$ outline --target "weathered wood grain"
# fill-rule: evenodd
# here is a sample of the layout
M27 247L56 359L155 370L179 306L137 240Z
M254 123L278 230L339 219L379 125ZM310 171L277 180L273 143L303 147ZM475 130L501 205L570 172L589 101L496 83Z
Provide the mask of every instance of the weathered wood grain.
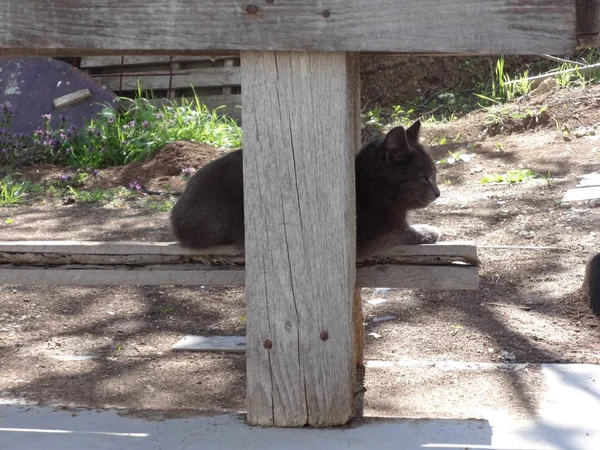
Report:
M81 58L80 68L85 69L113 67L119 67L123 62L123 66L142 65L169 64L171 60L170 56L163 55L145 56L133 56L125 55L122 62L121 56L87 57ZM214 61L233 58L231 55L197 56L176 55L171 58L174 63L185 63L203 61Z
M576 0L577 16L577 29L578 47L595 47L600 45L600 0Z
M240 256L239 252L232 247L223 246L204 250L196 250L185 248L174 242L125 242L85 241L0 241L0 253L70 254L89 255L158 255L191 256L208 256L217 255L221 257ZM476 261L477 257L476 246L471 243L454 241L444 241L433 244L396 246L391 250L369 259L376 260L380 258L399 259L403 256L408 257L422 257L430 256L434 262L437 258Z
M91 263L87 264L33 265L26 262L22 264L14 264L0 263L0 284L48 285L146 285L219 286L223 285L240 286L245 285L245 269L243 265L236 266L220 265L204 265L200 262L195 264L150 264L138 266L119 264L101 264ZM375 266L361 267L357 268L356 287L382 287L433 290L475 290L479 287L478 268L474 266L417 266L386 264L379 264Z
M368 287L391 287L417 289L450 290L477 290L479 283L478 268L474 266L438 266L378 265L376 266L364 267L357 269L357 286Z
M60 97L53 100L54 105L57 109L66 107L76 103L84 99L88 98L92 96L91 92L87 89L82 89L77 91L76 91Z
M426 0L373 0L366 2L355 0L303 0L248 3L240 0L196 0L192 1L154 0L92 0L76 2L69 0L3 0L0 5L0 55L49 55L76 56L83 55L164 54L201 53L207 51L232 50L278 50L431 53L504 53L523 54L536 53L563 54L574 50L577 44L576 6L574 2L561 0L456 0L452 1ZM588 30L588 20L580 19L580 29Z
M226 85L240 85L240 66L231 66L229 67L216 67L197 69L190 69L190 73L176 74L171 77L161 75L154 76L146 74L149 72L131 72L123 73L122 79L116 76L107 77L103 76L94 77L95 80L100 83L108 89L115 91L137 91L139 83L144 90L165 90L169 88L169 79L171 78L171 88L176 89L188 89L192 87L220 87ZM161 71L160 73L170 73L167 71Z
M0 265L0 284L45 285L66 286L109 285L113 286L124 285L171 285L194 286L202 285L211 286L235 286L244 284L244 270L216 270L199 268L196 266L187 268L179 266L171 268L163 266L135 268L119 266L107 267L71 265L67 266L52 266L41 268L31 266L27 267Z
M241 52L244 143L244 187L246 238L247 358L248 419L251 424L286 426L331 426L345 423L352 415L352 391L354 386L352 303L355 281L355 197L353 161L356 148L355 133L355 98L350 89L358 72L358 56L340 53Z
M185 285L245 285L245 258L234 249L229 247L217 247L199 252L184 248L174 243L51 241L0 241L0 284L59 285L160 285L164 284ZM394 253L357 263L357 287L376 287L383 286L399 288L439 289L476 289L478 284L477 269L477 258L475 246L464 243L441 242L436 244L415 246L398 246ZM456 260L473 266L452 265Z

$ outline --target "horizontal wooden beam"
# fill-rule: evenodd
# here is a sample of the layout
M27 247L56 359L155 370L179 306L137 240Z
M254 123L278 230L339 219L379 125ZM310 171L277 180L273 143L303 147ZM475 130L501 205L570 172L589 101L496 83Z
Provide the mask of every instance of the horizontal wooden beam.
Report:
M90 285L138 285L221 286L245 286L245 272L244 267L229 269L223 267L212 269L190 265L186 267L147 266L138 268L105 265L101 268L85 265L48 266L43 268L37 267L23 267L0 264L0 284L49 286L50 285L62 286L73 285L85 286ZM478 268L473 266L419 266L384 264L357 268L356 287L382 287L431 290L478 290Z
M175 2L171 0L91 0L76 2L69 0L2 0L0 7L0 55L39 55L56 56L151 54L199 54L232 50L276 50L368 52L497 54L568 53L577 47L577 19L575 2L560 0L455 0L449 2L434 0L371 0L367 2L356 0L305 0L262 2L234 0L192 0ZM586 29L588 21L581 19L579 29ZM578 0L578 4L595 2Z
M244 256L225 246L200 253L172 243L91 242L56 241L17 241L13 242L0 242L0 284L55 285L245 285ZM399 247L393 255L379 256L368 261L358 263L356 284L360 287L387 287L444 290L459 289L472 290L478 287L478 278L477 258L475 246L461 243L437 243L439 244Z
M0 241L0 263L9 263L52 264L51 260L44 258L68 257L70 263L91 264L148 264L201 261L213 258L226 259L233 264L243 264L243 256L233 247L225 246L202 250L196 250L185 248L174 242L115 242L93 241ZM473 265L477 265L477 253L475 245L465 242L451 242L444 241L434 244L396 246L393 250L380 253L367 261L388 261L425 264L448 263L462 261ZM100 258L92 262L83 258L90 258L94 255L107 256L105 263Z
M94 79L107 88L113 91L137 91L139 85L144 90L165 90L169 88L176 89L187 89L203 87L239 86L241 82L240 79L240 66L233 66L231 67L216 67L186 70L181 73L176 70L172 76L165 76L169 71L160 71L160 73L153 75L149 72L129 72L129 71L119 74L118 67L109 75L100 75L94 76Z
M239 58L239 54L234 56L230 55L200 56L185 56L178 55L171 57L168 55L142 56L124 56L123 59L119 56L91 57L83 57L79 66L83 69L97 69L110 67L129 66L135 65L138 66L144 66L160 64L179 63L188 63L209 62L231 58Z

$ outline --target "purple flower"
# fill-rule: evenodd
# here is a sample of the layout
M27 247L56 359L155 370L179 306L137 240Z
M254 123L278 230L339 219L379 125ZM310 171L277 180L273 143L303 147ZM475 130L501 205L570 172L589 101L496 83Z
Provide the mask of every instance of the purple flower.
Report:
M107 124L111 124L115 123L115 121L114 117L109 117L107 121L109 123Z
M68 181L71 177L67 175L63 174L61 174L59 178L60 178L61 181Z
M2 152L5 153L9 152L8 151L8 149L6 148L2 148Z
M133 190L134 189L139 191L141 189L141 185L136 181L133 181L129 183L129 188Z
M44 120L45 121L50 121L51 119L51 114L46 114L42 115L42 117Z
M100 172L98 172L100 171L96 169L92 171L91 174L93 176L98 176Z
M193 167L189 166L190 167L182 168L181 171L182 175L189 175L193 174L195 170Z
M160 120L164 118L162 117L164 117L162 113L158 113L154 115L155 119Z
M61 113L60 115L59 113L59 119L64 122L68 120L67 116L65 114Z
M136 125L136 121L134 120L130 121L130 123L129 121L128 126L133 127Z
M145 128L149 126L149 122L145 120L144 120L141 125Z

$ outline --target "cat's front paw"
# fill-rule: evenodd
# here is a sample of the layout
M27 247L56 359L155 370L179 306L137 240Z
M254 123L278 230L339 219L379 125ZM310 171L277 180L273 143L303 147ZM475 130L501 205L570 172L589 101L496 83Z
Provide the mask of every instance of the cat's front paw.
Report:
M418 233L419 237L420 243L425 244L432 244L439 241L443 233L436 227L428 225L420 224L412 225L412 229Z

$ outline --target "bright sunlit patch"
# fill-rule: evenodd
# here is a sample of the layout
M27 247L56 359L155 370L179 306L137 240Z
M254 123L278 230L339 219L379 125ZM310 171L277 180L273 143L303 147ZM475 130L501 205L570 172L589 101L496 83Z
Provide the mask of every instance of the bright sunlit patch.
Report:
M16 428L0 428L0 432L20 432L58 434L81 434L104 435L109 436L132 437L147 437L150 435L147 433L124 433L104 432L82 431L63 430L47 429L38 429Z

